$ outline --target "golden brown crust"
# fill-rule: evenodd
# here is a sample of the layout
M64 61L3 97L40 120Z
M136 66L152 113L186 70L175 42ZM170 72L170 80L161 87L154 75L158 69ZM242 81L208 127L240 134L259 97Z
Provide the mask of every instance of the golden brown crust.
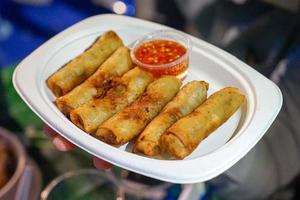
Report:
M149 156L159 155L160 149L159 140L161 135L173 124L178 120L191 112L203 102L204 102L207 96L208 84L203 81L192 81L184 86L177 94L175 98L167 104L159 115L149 123L143 131L139 136L134 145L134 152L139 152Z
M106 135L107 129L111 131L115 135L116 139L114 142L114 145L120 145L125 143L137 136L143 129L161 110L176 94L181 84L180 80L174 77L169 76L165 76L153 82L148 86L147 90L142 97L129 106L124 109L102 124L98 129L94 136L104 141L109 140Z
M113 54L110 58L108 58L96 72L81 84L65 95L60 97L56 99L56 105L64 114L68 115L73 110L86 103L94 98L101 98L105 96L107 91L111 88L118 84L121 78L121 76L133 67L133 64L130 57L130 53L128 48L124 47L119 47Z
M98 139L105 141L107 144L114 145L118 145L116 144L123 142L121 141L117 141L117 138L110 129L104 128L101 129L102 133L101 135L97 135Z
M170 158L181 159L185 157L185 156L190 153L187 150L187 149L182 142L178 137L169 132L166 132L168 133L162 135L160 139L160 143L161 143L160 147L161 147L163 152L169 152L167 153L173 157L168 157Z
M126 76L126 72L132 68L133 64L130 57L130 50L124 46L122 41L115 32L109 31L98 37L83 53L67 63L49 77L46 81L48 87L57 98L55 104L60 111L70 118L73 123L84 131L113 146L119 146L137 137L132 151L150 156L167 153L173 158L182 159L191 153L198 145L204 139L226 121L241 105L245 98L236 88L229 87L221 90L212 95L203 105L199 106L206 98L209 84L204 81L193 81L182 88L178 94L174 97L181 85L181 81L171 76L163 76L148 86L153 80L153 76L148 72L140 77ZM147 86L147 92L144 91Z
M161 144L163 147L163 149L171 155L179 159L182 159L188 155L197 147L199 143L220 126L229 119L245 100L245 96L241 94L237 88L227 87L217 92L212 95L201 105L194 111L190 114L183 118L179 120L168 129L161 137ZM178 146L179 143L173 143L177 146L173 146L166 142L168 137L175 137L183 144Z
M47 84L48 86L55 96L59 97L67 93L82 82L96 71L100 66L118 47L123 46L123 42L114 31L108 31L98 38L96 40L88 49L72 60L67 63L53 74L47 79Z
M92 133L96 131L99 125L100 125L109 118L116 113L132 103L138 98L142 95L148 84L153 81L153 76L148 72L142 70L136 67L125 74L121 79L119 84L110 90L104 98L100 98L94 99L72 111L70 115L72 122L79 127L89 133Z

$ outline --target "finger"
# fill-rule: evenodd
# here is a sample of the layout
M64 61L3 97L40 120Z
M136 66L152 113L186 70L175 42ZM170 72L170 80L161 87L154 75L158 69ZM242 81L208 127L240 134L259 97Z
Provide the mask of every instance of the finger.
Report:
M58 135L58 133L49 127L50 126L44 125L43 130L43 131L46 135L50 137L54 137Z
M76 146L62 137L58 135L56 136L55 136L53 140L53 144L57 150L58 150L63 152L73 150L75 147Z
M110 169L112 166L113 165L109 163L98 158L94 157L93 159L93 163L96 169L105 170Z

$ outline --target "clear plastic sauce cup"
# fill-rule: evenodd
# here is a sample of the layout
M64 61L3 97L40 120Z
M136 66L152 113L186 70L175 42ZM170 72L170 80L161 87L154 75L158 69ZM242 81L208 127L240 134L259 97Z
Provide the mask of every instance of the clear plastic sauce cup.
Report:
M135 42L132 48L131 57L134 63L141 68L152 73L156 77L163 75L170 75L175 76L180 79L184 79L187 75L189 62L189 53L192 47L191 42L188 36L178 31L170 30L161 30L149 34L143 38Z

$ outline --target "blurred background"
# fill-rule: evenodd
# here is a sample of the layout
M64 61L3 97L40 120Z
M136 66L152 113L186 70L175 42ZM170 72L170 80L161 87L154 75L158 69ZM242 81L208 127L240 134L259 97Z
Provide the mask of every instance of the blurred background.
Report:
M62 153L55 151L49 138L42 133L43 124L36 115L32 113L17 95L11 83L11 76L16 65L34 50L50 38L68 27L90 16L106 13L113 13L141 18L167 25L186 32L215 45L231 53L251 66L278 84L284 78L288 75L295 85L289 94L298 93L300 70L292 71L300 68L300 0L167 0L162 1L138 0L44 0L0 0L0 125L17 136L26 150L28 156L36 170L40 171L41 181L37 181L36 188L43 189L57 176L70 171L86 168L92 168L91 157L78 149L69 153ZM297 175L268 199L300 199ZM189 193L195 199L220 199L209 186L203 185L189 188ZM165 188L166 194L163 199L178 199L187 186L175 185L170 185ZM300 105L295 102L300 102L299 95L294 102L293 112L299 111ZM193 199L189 195L186 199ZM298 128L294 128L297 134Z

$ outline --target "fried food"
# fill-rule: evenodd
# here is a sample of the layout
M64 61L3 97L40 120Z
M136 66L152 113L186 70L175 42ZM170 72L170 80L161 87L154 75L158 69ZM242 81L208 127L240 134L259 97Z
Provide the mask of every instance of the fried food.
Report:
M107 95L103 98L98 99L94 99L87 103L72 111L70 115L72 122L80 128L88 133L92 133L96 131L99 125L100 125L116 113L132 103L138 98L142 95L147 86L153 81L153 77L151 73L145 71L137 67L136 67L125 74L121 79L120 83L116 86L108 91Z
M194 111L190 114L183 118L179 120L174 124L164 133L162 135L160 139L160 145L164 152L166 152L170 155L178 159L182 159L191 154L193 150L197 147L200 142L204 139L211 133L219 127L231 117L245 100L245 96L236 88L231 87L227 87L217 92L212 95L201 105Z
M135 143L134 148L134 152L139 152L149 156L152 156L160 154L159 140L162 133L163 133L173 124L178 120L191 112L206 100L208 87L208 83L201 81L192 81L185 85L178 93L173 100L168 103L164 108L162 112L149 123L144 130L139 136Z
M128 48L124 47L120 47L114 52L112 56L108 58L96 72L81 84L76 87L71 91L65 95L60 97L56 99L56 105L64 114L69 115L70 112L94 98L99 98L105 96L106 92L116 84L122 75L132 68L133 64L130 57L130 52Z
M96 71L105 60L115 51L120 47L123 46L123 42L116 33L112 31L108 31L98 38L96 40L87 50L66 64L47 79L47 84L50 89L54 95L58 97L64 95L73 89L73 88L81 83Z
M145 71L138 66L134 67L130 54L136 55L124 46L122 41L114 31L108 31L101 36L84 52L75 58L49 77L46 82L56 97L55 103L58 109L68 117L79 128L98 139L114 146L120 146L134 139L133 152L144 154L148 156L168 155L168 158L182 159L189 155L198 145L205 138L230 118L245 100L245 96L241 94L237 88L229 87L222 89L207 98L208 83L204 81L192 81L180 89L181 81L173 76L159 76L153 72ZM142 57L144 52L140 51Z
M181 81L175 77L169 76L163 76L150 84L147 89L143 96L132 104L113 116L102 124L94 135L97 138L109 144L116 146L122 145L137 136L144 128L162 109L177 93L181 85Z

